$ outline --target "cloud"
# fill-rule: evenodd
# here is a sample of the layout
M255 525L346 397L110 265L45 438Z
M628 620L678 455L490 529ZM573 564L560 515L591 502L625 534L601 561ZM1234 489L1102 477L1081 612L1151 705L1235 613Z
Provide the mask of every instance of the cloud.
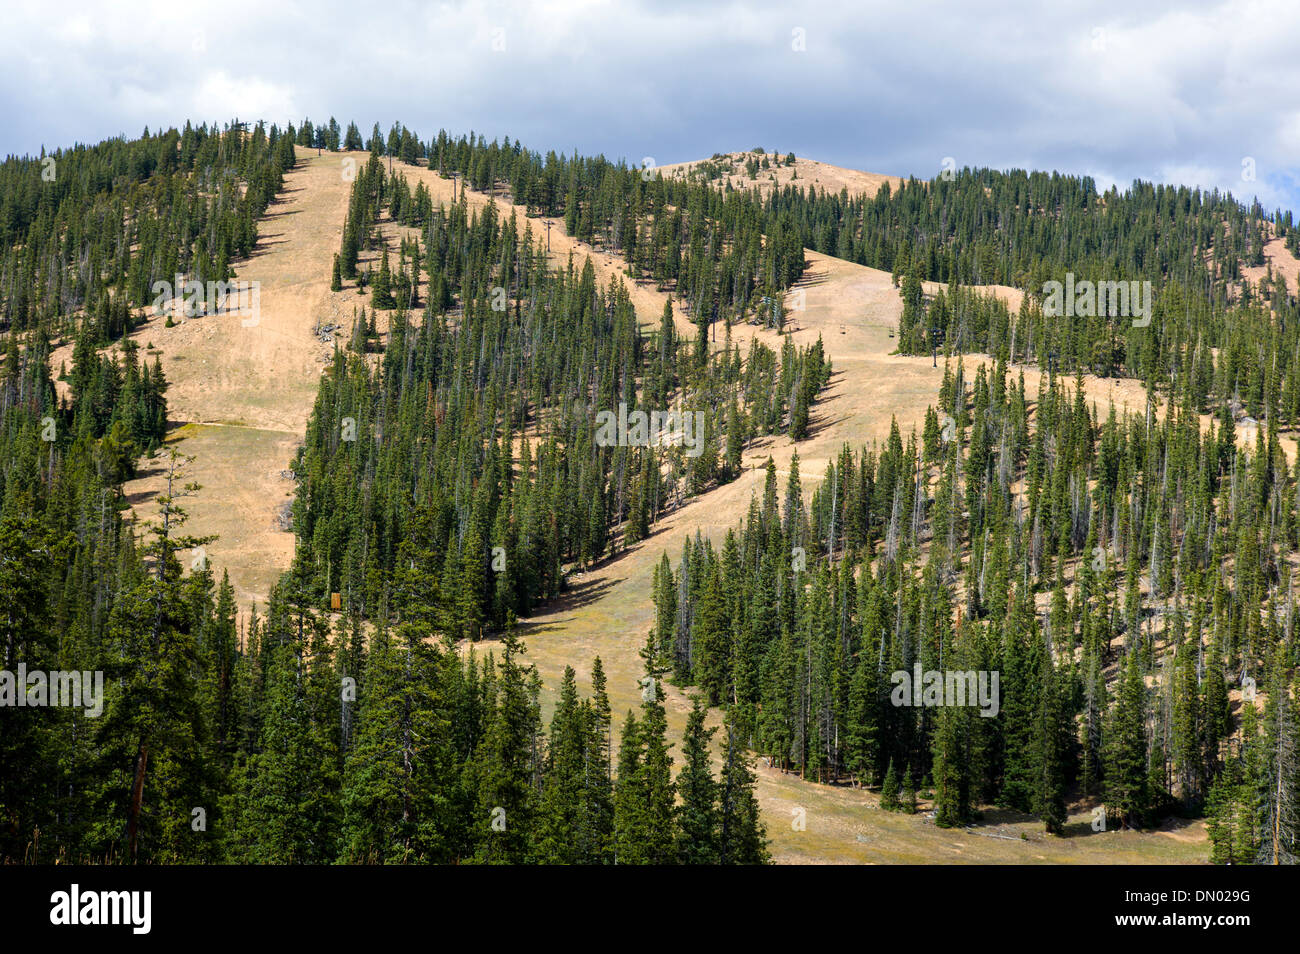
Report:
M198 2L181 10L165 2L100 4L57 0L12 11L0 44L0 150L19 153L185 122L261 118L277 122L354 120L364 129L401 120L425 137L440 129L516 138L533 148L672 162L760 144L870 171L932 177L948 155L961 166L1026 167L1094 175L1101 186L1140 178L1230 191L1244 200L1257 194L1266 206L1296 207L1300 124L1293 93L1300 87L1300 23L1285 0L1076 4L910 2L906 5L844 1L798 6L756 0L723 2L578 0L418 3L398 0L377 11L351 3ZM1246 157L1255 160L1256 179L1242 178Z
M221 117L248 116L252 117L293 115L298 112L290 86L277 84L258 78L247 79L230 77L223 69L203 76L202 85L192 94L193 113L200 117Z

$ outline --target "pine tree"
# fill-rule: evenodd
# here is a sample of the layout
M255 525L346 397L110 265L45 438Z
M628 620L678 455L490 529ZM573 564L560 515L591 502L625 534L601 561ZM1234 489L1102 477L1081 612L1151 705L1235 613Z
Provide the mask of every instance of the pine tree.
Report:
M1117 815L1125 828L1144 826L1149 803L1147 744L1145 729L1145 687L1136 653L1129 653L1123 660L1119 685L1107 733L1106 770L1106 801L1108 812Z
M681 801L677 808L677 856L680 864L717 864L721 857L717 840L719 833L718 784L711 775L709 744L716 729L705 727L706 709L702 700L697 697L688 718L683 741L683 765L676 782Z
M915 814L917 810L917 796L910 765L905 771L902 784L898 810L906 814Z
M549 749L538 813L538 832L535 856L541 864L573 864L583 860L579 854L581 846L574 836L589 823L585 784L586 741L582 716L577 696L575 677L572 667L566 666L562 680L559 703L552 718L549 736Z
M754 792L755 777L749 755L739 741L734 723L729 720L726 725L727 741L723 770L719 790L719 816L718 831L719 861L724 864L766 864L770 861L765 828L761 820L758 802Z
M536 811L536 793L533 787L537 706L527 679L527 672L516 660L523 647L509 628L504 638L504 651L499 667L496 707L490 715L477 772L478 799L473 825L479 834L476 860L483 863L520 863L532 860L529 834Z
M394 307L396 303L391 290L392 283L387 250L385 249L381 257L380 268L373 280L371 303L372 310L383 308L386 309Z
M883 783L881 792L880 807L887 811L900 811L901 804L899 794L900 790L899 783L895 769L893 760L890 759Z
M663 672L654 661L653 645L648 642L642 653L646 665L641 720L637 721L630 714L622 743L615 800L615 834L616 856L618 864L667 864L675 860L677 849L675 799L676 788L671 775L672 762L666 737L666 716L660 697L659 679Z
M1047 833L1062 835L1067 817L1065 801L1065 774L1072 723L1060 685L1061 676L1054 666L1049 652L1043 652L1040 664L1040 688L1034 729L1035 761L1037 784L1034 801L1034 811L1043 820Z

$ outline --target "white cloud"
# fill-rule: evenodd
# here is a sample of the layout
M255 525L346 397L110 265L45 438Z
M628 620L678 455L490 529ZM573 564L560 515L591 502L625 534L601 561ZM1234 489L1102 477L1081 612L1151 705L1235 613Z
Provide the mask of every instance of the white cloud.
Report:
M296 115L297 110L290 87L255 78L249 79L233 78L222 69L204 75L200 86L194 91L192 99L192 114L198 117L237 117L286 116Z

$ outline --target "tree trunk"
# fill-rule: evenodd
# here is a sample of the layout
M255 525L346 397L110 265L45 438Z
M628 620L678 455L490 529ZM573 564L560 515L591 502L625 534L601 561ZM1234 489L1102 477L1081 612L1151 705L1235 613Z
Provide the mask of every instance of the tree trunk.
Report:
M142 740L138 747L127 829L128 845L128 852L132 862L136 861L137 851L137 839L148 753L148 746Z

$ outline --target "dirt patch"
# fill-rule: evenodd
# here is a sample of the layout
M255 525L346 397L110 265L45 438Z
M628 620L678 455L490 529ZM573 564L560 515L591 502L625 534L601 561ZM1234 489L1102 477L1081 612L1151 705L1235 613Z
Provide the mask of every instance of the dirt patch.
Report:
M1288 291L1294 295L1300 288L1300 261L1286 246L1284 239L1275 237L1267 241L1264 246L1265 265L1244 267L1241 270L1243 276L1249 280L1255 288L1267 274L1270 268L1274 274L1281 274L1284 278Z

